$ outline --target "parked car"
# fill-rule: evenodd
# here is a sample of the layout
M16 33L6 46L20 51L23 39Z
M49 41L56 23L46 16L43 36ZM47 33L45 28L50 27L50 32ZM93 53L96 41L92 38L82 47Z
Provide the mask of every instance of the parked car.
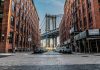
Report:
M59 47L58 47L53 51L61 53L67 53L71 54L72 53L71 48L70 49L67 45L63 45Z
M59 52L62 53L67 53L71 54L72 52L70 48L68 47L63 46L63 48L62 46Z
M42 47L41 47L37 47L36 49L35 47L34 53L43 53L48 51L44 48Z
M56 47L57 48L53 50L56 52L59 52L61 47Z

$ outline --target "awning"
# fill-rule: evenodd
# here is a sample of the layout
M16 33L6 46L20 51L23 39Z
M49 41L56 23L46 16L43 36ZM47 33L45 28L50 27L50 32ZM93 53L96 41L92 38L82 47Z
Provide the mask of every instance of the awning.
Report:
M74 40L78 40L86 38L95 37L100 36L100 29L91 29L81 32L75 36L74 35Z

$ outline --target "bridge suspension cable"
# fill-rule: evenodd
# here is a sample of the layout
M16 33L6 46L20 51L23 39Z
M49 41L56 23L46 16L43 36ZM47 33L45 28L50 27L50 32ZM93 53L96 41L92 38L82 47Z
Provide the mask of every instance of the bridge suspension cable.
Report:
M40 28L42 28L45 23L45 16L43 20L41 23Z

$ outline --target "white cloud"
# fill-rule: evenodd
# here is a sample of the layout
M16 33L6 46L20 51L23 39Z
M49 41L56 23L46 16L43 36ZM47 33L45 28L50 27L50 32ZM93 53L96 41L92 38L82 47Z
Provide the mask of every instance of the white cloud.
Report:
M64 5L63 1L65 0L50 0L54 6L62 8Z
M64 1L66 0L40 0L42 4L47 4L48 6L48 4L52 5L56 7L60 7L60 8L64 6Z

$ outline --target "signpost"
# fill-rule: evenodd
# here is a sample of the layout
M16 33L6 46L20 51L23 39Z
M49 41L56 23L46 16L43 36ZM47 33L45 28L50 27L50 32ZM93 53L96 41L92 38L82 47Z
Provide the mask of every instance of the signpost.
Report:
M28 41L30 45L29 44L30 48L28 49L31 49L32 37L30 34L28 37Z

